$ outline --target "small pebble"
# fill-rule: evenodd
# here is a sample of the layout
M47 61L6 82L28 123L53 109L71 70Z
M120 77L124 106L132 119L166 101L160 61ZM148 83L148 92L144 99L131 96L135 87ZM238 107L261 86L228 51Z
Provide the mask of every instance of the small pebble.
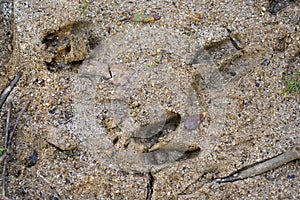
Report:
M28 159L26 163L26 167L30 168L31 167L35 165L37 163L38 159L38 155L37 151L34 151L32 155L28 157Z
M203 122L206 115L205 111L204 113L192 115L193 116L188 117L184 123L184 127L189 130L195 130L199 125L199 124Z
M265 60L261 63L261 65L266 66L271 62L267 59L263 59Z
M200 118L199 114L195 114L197 115L194 115L190 117L187 118L184 124L184 127L189 130L193 130L197 128L200 123Z
M287 177L288 179L292 179L296 177L295 176L294 174L291 174L287 175Z
M233 71L231 72L230 73L231 76L236 76L237 74L237 73Z

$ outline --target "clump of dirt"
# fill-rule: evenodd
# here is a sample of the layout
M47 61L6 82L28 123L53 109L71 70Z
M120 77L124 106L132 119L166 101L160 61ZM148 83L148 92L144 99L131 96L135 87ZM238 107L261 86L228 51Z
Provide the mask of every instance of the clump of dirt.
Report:
M71 67L78 66L87 58L89 49L87 35L82 31L76 31L75 29L82 23L80 22L74 24L70 24L53 33L46 34L48 35L42 40L42 44L45 44L45 54L44 56L46 65L48 70L53 71L58 71L63 69L65 70Z

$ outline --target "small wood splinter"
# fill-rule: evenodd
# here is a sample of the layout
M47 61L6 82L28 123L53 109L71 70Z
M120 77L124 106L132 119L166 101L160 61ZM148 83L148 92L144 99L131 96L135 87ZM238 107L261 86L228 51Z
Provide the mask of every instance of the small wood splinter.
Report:
M224 178L220 178L213 180L213 182L218 183L222 183L231 182L244 179L258 175L277 168L286 163L290 162L294 160L300 159L300 146L298 145L293 148L293 149L289 151L274 157L247 167L243 168Z

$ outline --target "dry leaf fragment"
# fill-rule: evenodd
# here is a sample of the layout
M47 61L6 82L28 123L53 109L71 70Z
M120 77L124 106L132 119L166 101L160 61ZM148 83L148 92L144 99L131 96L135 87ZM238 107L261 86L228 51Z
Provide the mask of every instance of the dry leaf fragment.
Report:
M243 99L239 99L239 107L240 111L242 111L244 106L244 100Z
M154 11L150 11L152 12L150 14L146 14L145 11L146 10L141 10L141 11L134 13L133 17L132 17L131 21L136 22L141 22L145 23L155 21L160 19L160 18L159 14Z

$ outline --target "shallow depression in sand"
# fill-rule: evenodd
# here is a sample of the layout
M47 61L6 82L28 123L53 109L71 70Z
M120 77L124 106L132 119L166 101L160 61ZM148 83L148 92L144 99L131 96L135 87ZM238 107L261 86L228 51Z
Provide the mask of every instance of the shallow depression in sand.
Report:
M72 123L69 127L79 138L83 147L88 150L92 157L103 161L126 170L143 172L151 170L155 171L184 158L191 152L197 151L199 156L210 152L213 145L213 141L222 129L226 107L225 92L221 75L206 51L202 49L205 59L200 66L190 64L194 58L196 42L187 39L184 35L176 34L160 29L155 30L149 35L148 30L138 30L132 30L126 34L116 35L104 41L91 53L90 58L81 65L73 83L74 93L74 108L75 116ZM184 126L184 121L189 117L202 112L208 112L210 120L201 129L207 133L203 137L200 128L188 131ZM128 54L127 58L131 61L126 65L117 57L121 54ZM203 83L194 78L199 73L203 74ZM170 65L167 59L173 59L178 66ZM199 86L199 84L205 84L205 86ZM181 65L182 61L186 65ZM186 73L189 69L190 73Z

